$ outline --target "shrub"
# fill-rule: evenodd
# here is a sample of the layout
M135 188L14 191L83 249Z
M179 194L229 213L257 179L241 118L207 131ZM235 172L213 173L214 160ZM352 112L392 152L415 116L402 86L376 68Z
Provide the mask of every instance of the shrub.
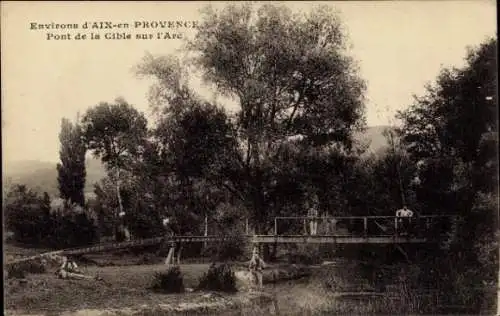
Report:
M24 279L26 275L26 272L22 269L21 269L20 265L14 264L7 267L7 273L6 275L9 280L11 278Z
M182 274L180 268L177 266L173 266L166 271L168 272L157 272L154 276L152 284L150 289L157 292L166 293L179 293L184 292L184 286Z
M63 201L57 205L51 205L50 197L46 194L40 195L35 191L23 185L16 185L7 193L7 197L4 201L4 215L7 228L12 231L14 240L18 242L35 246L45 246L59 248L82 246L93 243L97 238L97 229L93 222L86 213L84 209L76 205L68 205Z
M15 241L23 243L40 244L40 242L45 240L48 233L50 218L50 200L47 196L41 197L34 191L23 185L16 185L8 192L4 202L3 208L6 227L13 232L13 236Z
M97 228L87 214L77 211L74 206L69 206L64 209L62 215L54 212L51 216L51 234L49 240L51 246L57 248L77 247L89 245L98 240Z
M217 291L224 292L237 292L236 281L234 273L231 268L230 264L223 264L217 265L213 262L206 274L200 278L198 287L196 288L199 290Z
M46 265L39 259L32 260L24 261L18 263L10 264L7 268L7 278L25 278L26 274L31 273L38 274L46 272Z

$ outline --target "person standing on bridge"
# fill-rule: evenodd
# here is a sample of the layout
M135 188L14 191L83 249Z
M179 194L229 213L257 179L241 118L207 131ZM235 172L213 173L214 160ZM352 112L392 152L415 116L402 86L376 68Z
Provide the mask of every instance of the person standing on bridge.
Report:
M306 215L310 218L309 220L310 232L309 230L310 235L316 235L317 233L318 220L319 212L318 213L319 203L318 198L316 194L314 194L311 200L311 202L309 206L308 204L307 214L309 215Z
M410 228L411 224L411 220L413 216L413 212L407 208L406 204L403 208L396 211L396 231L401 233L402 234L408 235Z

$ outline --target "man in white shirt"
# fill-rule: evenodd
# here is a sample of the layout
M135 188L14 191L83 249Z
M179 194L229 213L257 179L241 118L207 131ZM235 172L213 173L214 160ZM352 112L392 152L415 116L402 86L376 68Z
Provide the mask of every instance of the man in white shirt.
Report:
M396 230L397 232L401 232L402 230L402 234L408 234L408 231L410 227L411 221L412 216L413 218L413 212L407 208L406 204L403 208L396 211L397 222L396 223Z

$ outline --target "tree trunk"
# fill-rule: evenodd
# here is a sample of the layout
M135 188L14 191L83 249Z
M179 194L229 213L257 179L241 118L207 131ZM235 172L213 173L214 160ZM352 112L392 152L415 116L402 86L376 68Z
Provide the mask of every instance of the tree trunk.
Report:
M204 235L205 237L208 236L208 219L207 215L205 215L204 226Z
M119 215L122 211L123 213L123 206L120 191L120 170L121 169L117 168L116 173L116 186L117 198L119 206ZM118 241L118 229L115 229L115 241ZM115 218L115 228L116 226L116 216Z
M204 224L204 236L207 237L208 235L208 219L207 215L205 215ZM204 244L204 249L208 248L207 247L207 242L205 239Z
M181 261L181 255L182 249L183 247L181 243L178 248L178 250L176 260L177 265L180 265Z

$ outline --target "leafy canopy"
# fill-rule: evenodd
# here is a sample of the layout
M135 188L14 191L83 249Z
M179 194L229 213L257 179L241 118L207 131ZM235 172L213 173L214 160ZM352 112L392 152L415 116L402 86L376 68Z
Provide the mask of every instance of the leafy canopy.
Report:
M105 103L101 103L87 111L83 117L82 121L83 135L88 147L96 156L100 156L102 160L108 167L115 168L127 168L136 156L141 154L144 139L147 135L147 121L143 114L138 111L132 106L122 99L117 99L114 104Z

